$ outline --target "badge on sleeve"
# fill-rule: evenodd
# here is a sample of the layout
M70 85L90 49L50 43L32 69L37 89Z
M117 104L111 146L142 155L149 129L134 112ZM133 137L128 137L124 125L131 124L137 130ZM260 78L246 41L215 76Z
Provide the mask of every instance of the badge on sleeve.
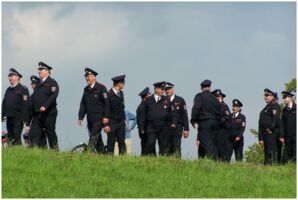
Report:
M242 125L244 128L246 123L244 121L243 123L242 121Z
M51 91L54 92L56 91L56 87L51 87Z
M184 110L187 110L187 108L185 104L184 106Z
M27 101L28 96L27 95L23 95L23 100L26 101Z
M103 93L103 96L106 100L107 96L107 93Z

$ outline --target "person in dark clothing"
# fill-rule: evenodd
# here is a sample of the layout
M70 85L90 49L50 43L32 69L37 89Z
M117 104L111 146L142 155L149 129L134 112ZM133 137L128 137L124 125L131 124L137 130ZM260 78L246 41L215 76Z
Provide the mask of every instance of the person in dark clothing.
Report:
M273 163L277 163L277 142L276 138L279 131L278 128L278 123L280 114L280 108L278 104L274 100L274 92L266 88L265 90L264 88L264 93L266 105L263 109L260 114L259 121L259 143L264 146L264 158L265 156L264 163L266 165L272 165Z
M224 161L228 162L230 161L229 156L229 152L231 148L232 150L232 145L229 139L229 129L231 128L230 111L228 105L222 100L227 96L219 89L217 89L212 92L213 95L215 95L220 104L221 111L222 117L220 123L220 130L217 132L216 137L216 143L218 150L218 160L220 161Z
M169 132L169 142L168 140L169 148L169 154L181 158L181 143L182 133L184 138L187 138L189 135L189 125L187 111L186 103L184 99L174 93L174 84L170 83L171 82L166 82L165 89L166 94L170 99L171 104L173 105L175 114L177 121L176 129L170 129Z
M7 128L8 134L8 141L10 145L21 145L21 135L23 128L23 124L28 124L29 118L29 93L28 88L20 83L22 76L18 71L13 68L10 68L8 76L9 80L11 86L6 89L2 103L2 121L6 121Z
M126 151L125 140L125 125L126 127L125 118L125 110L124 95L122 89L124 88L125 80L125 75L123 75L112 78L113 83L113 87L109 90L109 97L110 115L110 119L108 125L104 127L104 131L106 132L108 137L107 140L107 151L109 155L114 155L115 141L117 141L119 149L119 155L123 155Z
M285 105L285 106L282 111L281 123L280 140L281 142L285 143L285 147L283 155L283 162L287 163L290 160L296 163L296 129L296 122L297 124L296 117L296 104L294 103L292 98L294 95L289 92L285 91L282 92L282 93Z
M202 145L202 147L205 152L206 156L212 159L216 159L218 154L218 150L216 144L216 135L219 130L219 128L221 117L221 113L220 104L213 94L210 92L211 80L206 80L201 83L201 88L202 92L197 94L194 99L194 103L192 109L191 119L190 121L193 127L198 129L197 141L197 145Z
M175 117L174 111L169 98L163 95L164 91L165 82L158 82L154 84L155 89L154 90L154 94L147 98L143 107L143 111L141 112L140 123L141 132L144 133L146 128L147 142L145 150L145 153L151 155L155 156L155 149L156 139L158 140L159 150L159 155L168 155L169 152L168 145L169 134L168 133L169 129L173 129L176 128L177 121Z
M32 119L32 108L31 101L32 97L30 97L30 101L29 105L30 109L29 110L29 120L26 125L26 136L24 136L24 138L28 138L24 141L27 142L29 146L30 140L29 141L30 130L30 126ZM40 137L40 141L38 146L42 148L47 148L47 134L45 129L43 129ZM30 78L31 82L31 86L33 90L33 92L36 86L39 82L41 79L39 77L32 75Z
M85 68L85 75L84 75L88 85L84 89L83 95L80 103L80 107L78 115L78 125L81 126L85 115L87 114L87 123L89 134L89 139L88 148L91 152L98 153L105 153L105 147L102 138L101 131L104 125L106 125L109 121L109 102L108 93L106 88L103 84L96 82L96 77L98 73L93 70L89 68Z
M230 141L232 144L232 148L229 152L229 160L230 162L233 152L234 152L236 162L237 161L242 161L243 159L243 153L244 141L244 137L243 137L246 126L246 116L241 113L241 109L243 105L238 99L234 99L232 102L233 108L233 112L230 116L232 124L232 126L230 132Z
M280 165L282 162L282 152L283 144L280 140L280 120L278 120L277 123L276 139L277 151L277 161ZM274 97L273 102L274 100L276 104L279 104L279 100L277 92L274 93Z
M142 100L138 107L136 111L136 116L138 129L139 135L141 142L141 155L145 155L145 149L147 141L146 127L144 130L144 133L141 132L140 123L140 119L142 114L140 113L145 109L143 108L146 100L151 95L150 91L148 87L147 87L139 93L139 97L140 96Z
M40 142L40 138L44 129L47 133L48 139L50 149L59 150L58 141L57 135L55 130L56 128L56 120L58 113L57 108L57 104L56 100L59 92L59 88L58 84L54 79L50 77L50 70L53 68L42 62L39 62L38 72L41 79L36 86L31 97L32 113L32 119L29 138L30 138L30 146L32 147L39 146Z

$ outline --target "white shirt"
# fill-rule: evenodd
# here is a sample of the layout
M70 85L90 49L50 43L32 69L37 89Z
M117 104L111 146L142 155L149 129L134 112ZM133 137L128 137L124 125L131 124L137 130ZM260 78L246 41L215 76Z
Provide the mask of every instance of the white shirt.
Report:
M119 93L120 95L120 91L118 91L113 88L112 89L117 96L118 96Z
M96 82L95 82L90 86L89 87L93 88Z
M292 109L293 103L291 102L288 106L287 104L287 108Z
M170 98L171 103L175 97L175 95L172 95Z
M42 84L48 77L49 76L45 77L46 78L42 79Z
M234 118L238 117L239 113L238 111L237 113L233 113L233 118Z
M158 102L161 98L161 97L155 94L154 95L155 101Z

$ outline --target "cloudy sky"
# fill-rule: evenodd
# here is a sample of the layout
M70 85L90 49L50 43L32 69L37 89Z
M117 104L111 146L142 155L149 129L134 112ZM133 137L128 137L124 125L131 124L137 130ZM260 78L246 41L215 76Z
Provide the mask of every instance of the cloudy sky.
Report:
M296 2L278 3L262 3L258 2L242 3L209 3L203 2L181 3L176 2L156 3L137 2L131 3L96 2L88 3L14 3L2 2L2 94L9 85L7 79L8 68L15 67L23 75L22 84L30 85L29 77L37 72L37 62L42 61L53 67L52 77L56 79L60 86L60 93L58 99L58 108L57 131L61 149L66 150L81 142L87 142L88 138L87 129L76 125L77 115L85 81L83 76L85 67L90 67L99 73L98 81L110 88L112 83L111 77L126 73L127 79L125 91L126 108L134 113L141 99L137 95L144 87L148 86L152 89L152 83L163 80L167 80L175 84L176 93L185 98L190 112L194 95L199 91L199 83L206 78L213 80L213 89L220 88L227 96L225 100L229 107L234 98L240 99L244 105L243 112L247 118L247 126L245 134L245 149L257 140L250 134L249 129L257 127L259 112L264 106L263 89L267 87L280 93L284 88L284 84L296 76ZM191 136L182 142L183 154L184 158L196 158L197 154L195 143L196 131L191 128ZM133 150L137 156L140 152L137 130L133 130Z

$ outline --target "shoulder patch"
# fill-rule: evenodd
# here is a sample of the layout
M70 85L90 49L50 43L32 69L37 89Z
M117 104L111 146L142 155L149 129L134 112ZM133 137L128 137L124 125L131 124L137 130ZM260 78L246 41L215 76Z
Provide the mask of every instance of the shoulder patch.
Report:
M277 114L277 110L272 110L272 114L275 115Z
M52 86L54 87L51 87L51 91L54 92L56 91L56 87Z
M23 95L23 100L26 101L27 101L28 97L27 95Z
M103 98L106 99L108 98L108 96L106 92L104 93L103 94Z
M242 122L242 127L245 127L246 123L244 122Z

